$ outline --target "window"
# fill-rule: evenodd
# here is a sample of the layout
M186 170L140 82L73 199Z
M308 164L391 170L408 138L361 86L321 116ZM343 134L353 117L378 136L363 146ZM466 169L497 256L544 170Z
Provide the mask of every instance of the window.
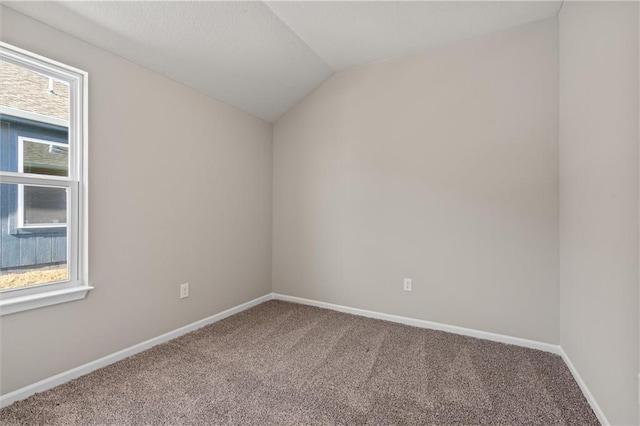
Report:
M86 159L87 73L4 43L0 43L0 247L0 316L21 311L84 298L89 290L87 268L87 164Z
M17 225L20 229L33 228L66 227L67 193L65 188L55 188L36 186L18 185L18 202ZM68 176L68 145L58 142L18 137L18 172L54 176Z

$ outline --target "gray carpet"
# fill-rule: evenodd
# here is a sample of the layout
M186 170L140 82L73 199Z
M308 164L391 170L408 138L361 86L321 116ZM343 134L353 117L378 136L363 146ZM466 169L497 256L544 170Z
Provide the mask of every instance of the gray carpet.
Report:
M0 411L0 423L5 424L61 424L66 425L123 424L243 424L264 425L268 424L473 425L598 425L597 420L567 368L559 357L548 353L436 331L427 330L279 301L270 301L239 314L45 392L16 403Z

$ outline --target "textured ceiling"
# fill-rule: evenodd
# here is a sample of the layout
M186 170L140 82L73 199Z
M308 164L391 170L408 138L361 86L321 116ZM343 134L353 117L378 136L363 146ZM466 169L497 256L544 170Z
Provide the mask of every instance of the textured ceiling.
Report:
M270 8L326 63L336 71L392 57L424 50L434 46L516 26L556 15L561 7L561 2L533 1L528 2L508 1L487 2L477 1L466 2L450 1L408 1L390 2L351 1L347 2L267 2Z
M275 120L307 93L320 84L334 72L319 58L262 2L128 2L11 2L6 5L61 30L158 72L216 98L269 121Z
M212 1L196 2L179 1L167 2L122 2L110 1L26 2L2 2L7 6L52 26L151 69L268 121L274 121L336 71L395 56L427 49L434 46L522 24L556 15L560 7L560 1L502 2L403 2L216 2Z

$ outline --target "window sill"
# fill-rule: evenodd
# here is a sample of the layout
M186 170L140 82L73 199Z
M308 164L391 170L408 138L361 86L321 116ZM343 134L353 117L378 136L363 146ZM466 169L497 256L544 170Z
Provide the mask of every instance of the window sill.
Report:
M64 233L68 230L66 226L46 227L19 227L9 233L15 236L22 235L45 234L54 234L52 233L60 234Z
M0 316L7 315L28 310L35 309L67 302L84 299L89 291L93 289L93 287L83 285L63 289L44 291L28 295L8 298L0 300Z

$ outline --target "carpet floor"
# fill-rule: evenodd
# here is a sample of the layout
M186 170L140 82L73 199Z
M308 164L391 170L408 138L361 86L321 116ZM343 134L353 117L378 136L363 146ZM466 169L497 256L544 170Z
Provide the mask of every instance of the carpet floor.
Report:
M561 358L549 353L442 332L423 329L280 301L270 301L45 392L38 394L0 410L0 423L7 425L21 424L82 425L230 424L419 425L599 425L598 421Z

